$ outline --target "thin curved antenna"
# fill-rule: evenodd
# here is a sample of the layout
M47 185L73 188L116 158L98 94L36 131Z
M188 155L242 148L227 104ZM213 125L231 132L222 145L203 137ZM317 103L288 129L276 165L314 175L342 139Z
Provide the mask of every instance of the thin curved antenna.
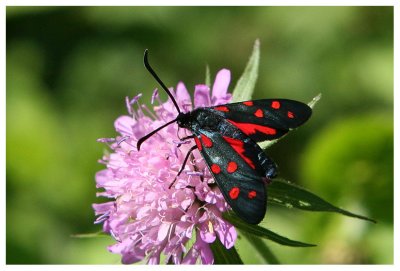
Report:
M173 102L179 114L181 113L181 111L175 99L171 93L168 89L155 72L151 67L148 61L148 49L146 49L144 53L144 64L146 68L156 80L165 91L171 99Z
M141 144L156 133L167 126L175 122L178 119L175 119L159 127L153 131L143 137L138 140L137 145L137 149L139 152Z

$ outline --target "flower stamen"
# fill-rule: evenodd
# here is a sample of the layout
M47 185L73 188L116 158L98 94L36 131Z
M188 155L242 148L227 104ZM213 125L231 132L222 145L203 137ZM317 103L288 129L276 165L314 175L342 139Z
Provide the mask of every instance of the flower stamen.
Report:
M147 106L143 104L141 107L149 114L149 116L153 118L153 120L158 120L157 116L152 112L151 112Z

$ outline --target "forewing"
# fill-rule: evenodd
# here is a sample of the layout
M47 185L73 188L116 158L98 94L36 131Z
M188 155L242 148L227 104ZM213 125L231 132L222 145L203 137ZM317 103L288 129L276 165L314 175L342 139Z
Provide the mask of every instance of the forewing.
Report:
M213 132L200 129L194 132L196 136L195 141L225 199L235 212L240 217L245 221L252 224L257 224L264 218L266 210L266 199L265 170L263 166L272 167L275 169L275 164L267 158L258 145L247 137L244 140L232 137L234 135L227 130L223 133ZM236 136L241 132L236 131Z
M311 108L306 104L297 101L285 99L264 99L262 100L246 101L244 102L234 103L212 107L210 109L217 112L225 118L232 124L253 140L257 142L276 139L284 135L290 130L298 127L308 120L312 112Z

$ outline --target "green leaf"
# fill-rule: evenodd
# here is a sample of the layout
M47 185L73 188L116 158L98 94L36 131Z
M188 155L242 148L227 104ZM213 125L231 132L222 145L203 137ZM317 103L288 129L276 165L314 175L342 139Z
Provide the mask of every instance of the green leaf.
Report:
M267 245L259 238L253 235L247 233L243 231L241 233L249 242L259 254L265 261L271 264L280 264L279 260L276 257Z
M280 140L284 138L287 134L277 139L273 140L269 140L257 143L263 150L265 150L271 146L272 145L276 143ZM313 100L309 102L308 105L309 106L313 109L316 104L320 99L321 97L321 93L320 93L312 99Z
M271 140L260 142L258 144L261 148L261 149L265 150L271 146L276 143L280 140L286 136L286 135L283 136L277 139L273 140Z
M320 92L318 95L313 98L313 100L308 103L308 106L313 109L318 101L321 99L322 94Z
M103 232L103 231L100 231L92 233L76 234L72 234L71 237L76 238L90 238L105 237L109 237L110 235Z
M242 75L238 81L233 91L233 102L237 102L249 100L251 99L258 76L258 72L260 53L260 43L258 39L257 39L254 44L253 50L246 67Z
M208 65L206 65L205 80L205 84L209 87L211 88L211 83L210 74L210 70Z
M292 240L285 237L279 235L265 228L255 225L249 224L245 222L238 217L232 212L227 212L223 214L224 218L240 230L252 235L268 239L282 245L296 247L311 247L315 245Z
M316 195L296 185L281 179L275 179L268 187L268 200L269 202L285 206L290 208L294 207L300 209L310 211L317 211L334 212L342 214L347 216L361 219L376 223L376 221L367 217L361 215L355 214L337 207L333 205Z
M240 257L235 248L235 247L230 248L229 250L224 247L218 238L214 241L214 242L210 244L211 249L213 253L214 259L214 264L243 264L243 263Z

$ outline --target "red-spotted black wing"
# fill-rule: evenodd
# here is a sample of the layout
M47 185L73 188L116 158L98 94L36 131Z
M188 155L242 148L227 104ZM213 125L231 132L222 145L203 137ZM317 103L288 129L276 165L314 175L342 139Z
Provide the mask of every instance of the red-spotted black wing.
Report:
M285 99L264 99L260 100L248 101L223 105L212 107L209 109L214 109L232 124L253 140L257 142L276 139L284 135L291 129L298 127L308 120L311 115L312 111L308 105L297 101Z
M240 131L226 120L222 120L218 126L218 132L200 128L194 130L196 144L207 164L211 172L225 199L238 216L248 223L257 224L264 218L266 210L266 202L267 198L266 189L266 181L275 175L276 167L275 163L268 158L257 144L247 136Z
M300 126L311 116L311 108L300 102L284 99L256 100L205 108L199 108L187 113L182 112L172 94L150 66L148 62L146 49L144 57L144 64L147 69L170 97L179 114L175 119L161 126L138 140L137 145L138 151L144 141L163 128L176 121L179 127L192 130L196 144L207 164L227 202L238 215L245 221L249 223L258 224L264 217L266 209L266 189L265 182L276 176L276 166L263 152L256 142L279 138L291 129ZM189 156L187 155L184 161L184 165ZM178 175L183 171L179 170Z

